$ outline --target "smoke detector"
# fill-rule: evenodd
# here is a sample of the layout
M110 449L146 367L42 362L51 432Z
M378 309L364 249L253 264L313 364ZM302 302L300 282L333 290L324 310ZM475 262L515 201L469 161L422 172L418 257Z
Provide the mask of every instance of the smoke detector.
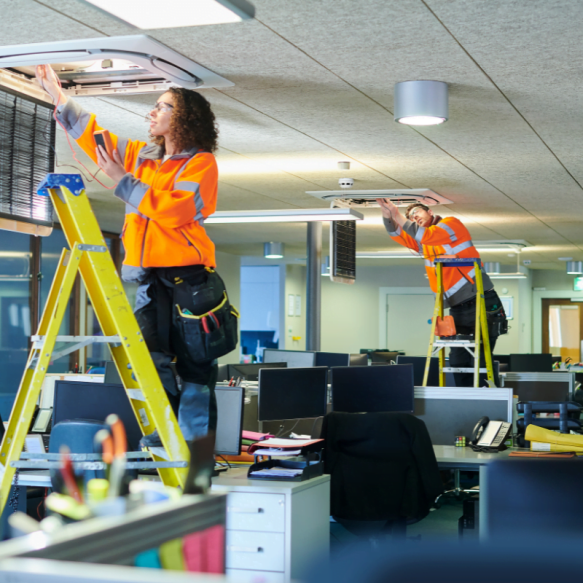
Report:
M36 64L50 64L61 81L64 93L68 95L77 96L162 92L173 86L181 86L189 89L231 87L233 83L178 53L147 35L108 37L0 47L0 67L20 76L26 80L34 80Z
M452 201L440 195L429 189L403 189L361 190L319 191L307 191L306 193L323 201L332 203L336 206L345 206L367 208L377 207L376 198L386 198L391 200L398 206L407 206L413 203L421 203L428 206L452 204Z

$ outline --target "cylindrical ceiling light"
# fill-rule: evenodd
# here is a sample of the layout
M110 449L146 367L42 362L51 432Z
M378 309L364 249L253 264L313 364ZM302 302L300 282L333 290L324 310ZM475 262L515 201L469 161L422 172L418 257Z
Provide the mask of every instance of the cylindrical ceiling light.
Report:
M567 261L566 264L567 274L583 274L583 262L581 261Z
M448 120L448 87L446 82L421 80L422 81L408 81L396 83L394 89L394 120L402 124L423 126L440 124Z
M484 264L484 268L487 274L500 274L500 263L498 262L485 262Z
M284 244L281 242L265 242L264 245L264 257L271 259L278 259L284 257Z

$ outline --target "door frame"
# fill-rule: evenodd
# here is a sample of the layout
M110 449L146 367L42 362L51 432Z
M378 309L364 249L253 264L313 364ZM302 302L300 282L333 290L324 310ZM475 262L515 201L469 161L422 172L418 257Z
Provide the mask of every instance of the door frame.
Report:
M583 291L555 290L533 290L533 297L532 308L533 338L532 353L542 353L542 325L543 321L542 314L542 299L566 299L575 298L579 299L583 302Z
M544 298L541 300L542 304L542 321L541 326L542 330L542 353L550 353L549 338L549 329L548 325L549 319L549 309L552 304L563 306L564 305L575 306L579 307L579 336L580 342L583 338L582 331L583 333L583 306L583 302L572 302L570 298ZM581 349L580 343L577 349Z
M436 296L431 290L428 285L427 287L379 287L379 341L378 348L387 348L387 308L388 296L393 295L429 295Z

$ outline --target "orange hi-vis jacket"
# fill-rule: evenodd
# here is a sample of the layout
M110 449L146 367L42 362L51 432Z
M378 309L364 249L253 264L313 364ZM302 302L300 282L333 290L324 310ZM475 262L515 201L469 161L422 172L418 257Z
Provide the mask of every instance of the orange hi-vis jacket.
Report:
M126 281L137 281L143 279L149 267L173 267L195 265L216 266L214 245L208 236L203 225L205 219L216 210L218 183L218 169L214 155L195 148L162 161L163 152L161 147L127 139L111 134L113 146L118 152L128 173L123 177L114 190L114 195L126 203L126 212L122 235L125 251L125 256L122 274ZM92 159L96 162L94 132L103 129L96 123L95 115L84 111L79 104L69 99L59 112L58 117L69 133Z
M390 219L384 219L385 226L391 238L400 244L422 255L425 259L425 264L431 289L435 293L437 289L437 280L434 259L445 255L454 256L458 258L480 258L479 254L473 243L469 232L460 220L453 217L442 218L437 216L429 227L421 227L414 222L408 221L401 227ZM443 268L444 301L447 306L451 307L475 297L477 292L474 278L475 274L475 268L470 266L466 267L453 267L449 266ZM486 273L482 271L484 291L492 289L493 285Z

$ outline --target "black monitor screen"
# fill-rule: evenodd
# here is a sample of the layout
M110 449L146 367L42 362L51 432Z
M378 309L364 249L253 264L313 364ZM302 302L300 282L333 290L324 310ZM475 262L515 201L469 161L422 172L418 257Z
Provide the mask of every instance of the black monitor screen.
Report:
M509 363L510 372L552 372L553 358L551 354L510 354L510 365Z
M311 418L326 415L327 391L327 381L328 367L312 367L310 368L261 369L259 376L258 401L258 421Z
M63 381L57 380L55 384L53 418L53 426L64 420L85 419L103 422L109 414L115 413L122 421L126 430L128 442L129 451L139 451L138 443L142 436L141 430L134 413L128 396L123 386L118 384L93 383L73 381Z
M282 362L286 362L288 368L302 368L314 366L315 356L315 352L301 351L292 351L272 349L265 349L263 355L263 363Z
M317 367L320 366L333 367L350 366L350 355L347 353L338 353L320 352L316 352L314 365Z
M416 386L423 386L423 381L427 359L426 357L420 356L409 356L397 355L397 364L413 364L414 384ZM439 359L434 356L431 360L427 384L424 386L431 386L429 387L439 386Z
M215 453L225 455L240 455L241 438L243 418L244 390L242 387L216 387L215 392L217 404L217 423L215 443Z
M414 398L413 365L409 364L369 367L344 367L332 369L332 407L333 411L357 413L362 412L405 412L412 413L414 408Z
M283 368L287 367L287 363L283 362L271 362L269 363L232 364L228 365L228 373L229 379L234 378L235 381L240 378L250 381L257 381L258 379L259 370L263 368Z
M396 362L396 359L399 353L396 351L387 352L379 351L375 351L370 354L371 359L373 363L384 363L389 364L392 362Z

